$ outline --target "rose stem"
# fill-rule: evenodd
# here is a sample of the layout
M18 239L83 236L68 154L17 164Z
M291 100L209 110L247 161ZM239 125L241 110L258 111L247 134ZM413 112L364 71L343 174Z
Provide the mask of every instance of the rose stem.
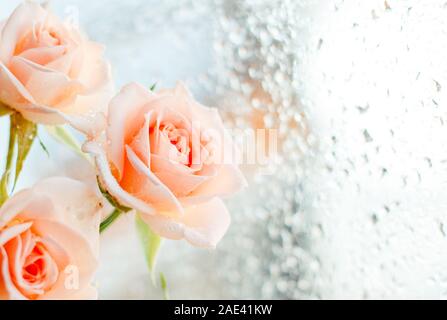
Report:
M113 212L102 222L101 222L99 230L101 234L109 225L110 225L121 215L122 211L116 208L115 208Z

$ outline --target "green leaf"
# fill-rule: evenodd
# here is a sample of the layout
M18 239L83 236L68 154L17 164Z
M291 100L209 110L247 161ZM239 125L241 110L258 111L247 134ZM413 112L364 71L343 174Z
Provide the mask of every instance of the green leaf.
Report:
M50 154L47 147L46 146L42 141L39 135L37 136L39 143L39 144L48 157L50 157Z
M61 126L46 126L47 132L54 138L58 141L66 145L67 146L79 155L89 161L91 161L87 154L84 153L81 149L81 145L73 135L65 127Z
M0 181L0 207L2 206L4 202L8 199L8 184L10 176L10 170L6 169L4 172Z
M0 102L0 117L11 114L14 111L6 105L4 103Z
M167 281L164 274L161 271L160 273L160 281L161 287L163 291L163 294L164 300L169 300L169 292L167 284Z
M154 91L157 85L157 83L155 83L150 87L150 91Z
M23 164L26 158L37 135L37 125L34 123L25 119L20 113L15 113L11 115L11 127L15 127L17 138L17 154L15 175L14 182L14 188L16 184L23 167Z
M11 176L14 177L13 190L17 182L23 167L25 161L37 134L37 125L27 120L19 113L14 113L10 115L10 127L8 151L6 162L5 170L0 181L0 205L6 201L9 195L8 189ZM15 173L12 169L15 162ZM17 150L15 158L14 159L15 150Z
M154 286L156 286L155 271L157 256L162 241L161 237L154 233L146 223L144 222L139 213L136 213L136 225L137 231L139 238L144 250L146 260L149 270L151 274L151 278Z
M11 120L10 122L10 126L9 141L8 150L5 169L0 182L0 206L7 200L8 196L8 191L9 179L11 174L13 162L14 153L17 137L16 133Z

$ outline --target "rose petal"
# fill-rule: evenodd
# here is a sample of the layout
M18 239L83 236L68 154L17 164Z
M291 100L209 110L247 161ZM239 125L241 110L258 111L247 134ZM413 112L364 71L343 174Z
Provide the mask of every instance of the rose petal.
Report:
M10 64L10 69L25 86L36 102L40 104L60 108L66 106L73 102L76 96L84 91L84 87L79 81L70 79L65 75L34 63L21 57L12 57ZM51 87L51 91L47 89Z
M152 163L151 168L154 173L177 197L181 197L185 196L189 194L194 190L202 183L211 177L197 175L193 174L189 168L180 163L173 162L168 159L162 158L156 155L152 155Z
M236 166L230 165L222 165L214 178L208 179L201 184L186 197L179 198L183 205L187 205L196 204L216 196L226 197L238 192L243 188L247 186L247 183L242 173Z
M14 195L14 197L18 201L8 201L4 203L0 209L0 230L4 228L8 223L14 219L16 215L22 211L27 206L30 201L30 190L22 190Z
M181 163L187 161L186 156L179 153L177 149L169 140L165 135L156 130L157 134L151 136L151 144L153 147L151 150L153 154L157 155L163 158L169 159L173 161ZM158 143L153 140L155 136L158 141Z
M120 183L124 189L139 199L151 204L159 210L163 211L175 216L181 216L183 213L183 209L175 196L157 177L149 168L144 165L130 147L126 146L126 152L128 161L128 165L125 166L124 177Z
M180 113L189 120L191 124L195 125L198 128L212 128L220 132L224 130L224 126L217 109L204 106L195 101L193 96L187 88L182 82L178 82L176 86L173 90L161 90L159 94L170 96L172 100L165 100L167 106L175 106L175 110ZM171 101L175 101L173 105Z
M126 191L120 186L111 172L109 164L105 155L104 149L96 142L92 141L84 144L83 147L83 151L91 154L94 156L96 165L98 169L103 185L111 195L112 195L123 205L128 207L133 208L141 212L148 214L154 214L155 211L153 207L141 200L132 195Z
M9 241L15 237L16 237L30 228L32 224L31 222L27 222L29 223L24 223L13 226L4 230L0 232L0 246L2 246Z
M16 237L6 244L5 248L10 262L10 270L12 277L15 281L17 287L25 296L32 297L43 294L46 287L48 287L54 283L58 276L58 271L57 266L52 258L45 252L39 257L41 260L41 266L43 269L43 280L36 283L31 283L25 280L23 273L24 263L36 244L36 241L32 237L29 230Z
M8 262L9 267L8 274L3 273L0 278L5 281L4 289L5 295L0 288L0 297L8 294L10 298L14 296L14 289L17 285L22 293L31 298L43 298L47 295L54 295L61 299L76 295L78 290L84 290L90 283L97 266L100 215L99 208L100 199L96 195L95 190L80 182L67 178L51 178L42 181L30 189L26 189L10 198L0 210L0 215L2 226L15 221L30 221L22 224L9 226L0 233L0 249L4 251L2 258L2 263ZM38 258L42 260L42 281L32 284L24 280L22 273L25 259L29 259L31 251L37 243L43 246ZM63 272L66 265L76 266L79 276L78 287L71 291L64 285L68 275ZM15 283L9 283L7 279L14 279Z
M109 115L108 119L109 123L107 131L107 138L110 143L108 147L108 156L110 160L116 168L118 172L118 180L121 180L125 158L125 144L129 144L144 120L144 113L140 113L144 105L155 99L155 95L138 84L134 83L130 83L121 89L120 93L112 99L109 105Z
M0 276L1 274L0 281L0 297L4 297L4 299L17 300L26 300L26 298L16 287L11 277L9 269L9 261L7 253L3 246L0 246Z
M81 62L80 60L79 73L74 75L82 84L92 92L97 90L105 86L110 82L111 74L110 66L108 62L103 58L105 49L103 45L94 42L88 41L82 42L83 58Z
M48 238L57 243L62 247L63 247L69 258L69 265L77 268L79 279L79 286L77 289L86 287L92 280L93 275L96 270L98 262L98 256L96 251L93 247L98 245L89 242L83 233L78 232L64 224L47 220L39 220L34 222L33 226L33 230L39 234L44 234L46 238ZM42 299L47 295L56 295L63 299L74 293L76 288L72 290L67 290L64 285L64 283L67 278L68 274L61 270L57 283L54 285L53 289L45 293ZM99 234L97 236L99 240Z
M0 39L1 44L0 49L0 60L4 63L8 63L14 52L17 44L22 36L32 31L34 24L43 23L47 17L47 13L39 4L26 1L17 7L8 19L3 27Z
M30 209L26 210L19 216L27 219L34 220L45 219L65 224L77 232L81 233L84 238L91 244L94 252L98 252L99 240L98 234L100 219L101 200L92 188L82 182L63 177L56 177L43 180L34 186L33 190L35 194L48 197L55 208L50 211L45 215L37 210L37 205L30 204Z
M0 40L0 101L19 111L27 119L34 122L53 125L68 123L87 134L95 133L101 129L92 125L92 121L85 120L81 115L87 118L96 113L105 111L113 90L109 63L103 59L103 46L90 42L81 35L78 29L61 22L58 18L36 3L27 2L18 7L6 22L2 24ZM18 58L25 59L26 65L21 61L10 62ZM8 68L14 69L15 77ZM48 31L55 34L55 38ZM55 108L60 110L51 110Z
M151 120L153 112L150 112L145 115L145 120L144 124L140 130L137 134L133 139L130 146L135 153L147 167L151 167L151 156L150 139L149 135Z
M68 50L65 46L59 45L59 46L31 48L21 53L19 56L25 59L33 62L37 64L45 66L45 64L49 68L56 71L57 70L47 65L48 64L59 58L65 58L68 56L63 54Z
M161 216L147 215L142 215L142 219L149 224L153 231L164 237L176 240L184 238L193 245L206 248L214 248L223 236L229 227L231 218L222 200L218 198L215 198L205 203L185 209L185 215L178 221Z
M68 123L78 130L89 136L96 136L105 128L105 119L98 108L103 108L106 104L105 102L111 94L112 88L105 88L97 93L88 96L76 95L73 105L67 108L60 104L61 110L54 109L41 104L37 104L26 88L21 84L9 70L0 63L0 83L6 90L0 89L0 101L20 111L25 118L33 122L54 125ZM23 63L23 61L17 63L16 58L16 71L23 70L29 67L30 62ZM42 72L54 75L54 82L58 76L44 68L35 65L33 66L41 70ZM80 84L68 81L70 83L64 82L70 87L75 88ZM94 112L95 110L99 112L92 115L85 113L89 112ZM63 74L59 74L60 77L64 78ZM70 97L69 93L66 98Z
M45 63L40 63L47 68L57 72L63 73L72 79L76 79L79 71L79 66L82 61L82 53L80 48L76 47L71 48L65 47L63 54L50 60Z
M33 199L46 199L52 204L42 207L43 201L31 201L26 209L18 215L20 219L33 221L32 229L34 233L42 235L42 240L61 269L68 264L77 267L79 274L79 288L83 288L89 284L97 265L97 259L99 252L99 243L100 201L94 190L87 185L72 179L60 177L44 179L33 187ZM74 294L76 290L68 292L63 284L67 275L61 271L60 276L57 283L51 291L44 293L51 295L54 290L62 298Z
M35 101L32 96L24 86L11 72L1 61L0 63L0 101L14 108L22 104L35 103Z

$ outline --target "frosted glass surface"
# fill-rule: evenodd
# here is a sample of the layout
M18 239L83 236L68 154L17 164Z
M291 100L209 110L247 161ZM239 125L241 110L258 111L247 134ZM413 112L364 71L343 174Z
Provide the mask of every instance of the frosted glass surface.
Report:
M117 88L133 80L149 86L156 82L158 87L172 86L178 80L185 81L201 102L219 107L229 128L278 128L279 156L266 173L251 167L245 168L250 187L227 202L234 220L228 233L214 252L191 248L186 242L165 241L158 265L168 278L171 298L447 298L447 104L447 5L442 0L368 0L297 0L293 1L251 0L182 1L54 0L51 6L62 16L78 15L81 26L91 38L106 45L106 55L111 60ZM120 220L102 236L101 264L97 278L101 298L161 298L160 292L152 287L134 230L133 217L129 216ZM35 145L29 162L39 163L39 171L27 165L19 187L24 187L42 177L57 174L77 175L71 168L76 157L42 133L42 138L50 148L50 159ZM0 17L6 17L19 1L0 2ZM2 153L7 140L6 120L2 118L0 133Z

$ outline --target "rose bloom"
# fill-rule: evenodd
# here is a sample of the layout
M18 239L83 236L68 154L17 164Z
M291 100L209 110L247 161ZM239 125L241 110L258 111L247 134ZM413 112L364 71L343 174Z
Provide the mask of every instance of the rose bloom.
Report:
M172 239L180 239L184 238L194 245L204 247L214 247L227 230L230 222L230 216L222 200L218 197L233 194L242 188L246 183L234 160L235 156L235 149L229 137L224 130L224 126L216 109L203 106L196 102L186 88L180 83L174 90L165 90L155 93L137 84L133 83L124 87L109 105L108 124L106 131L106 139L89 142L84 145L84 151L94 154L102 186L120 203L141 212L143 220L149 224L153 231L164 237Z
M27 1L20 5L7 20L0 23L0 102L20 112L24 117L33 122L47 124L60 124L72 121L74 126L82 126L88 117L78 117L94 113L106 107L112 93L110 66L103 58L103 46L90 41L74 26L66 22L62 22L58 18L38 4Z
M96 290L90 284L97 265L99 240L100 206L100 201L94 190L78 181L67 178L50 178L40 182L32 188L23 190L7 200L0 210L0 299L93 299L97 297Z

